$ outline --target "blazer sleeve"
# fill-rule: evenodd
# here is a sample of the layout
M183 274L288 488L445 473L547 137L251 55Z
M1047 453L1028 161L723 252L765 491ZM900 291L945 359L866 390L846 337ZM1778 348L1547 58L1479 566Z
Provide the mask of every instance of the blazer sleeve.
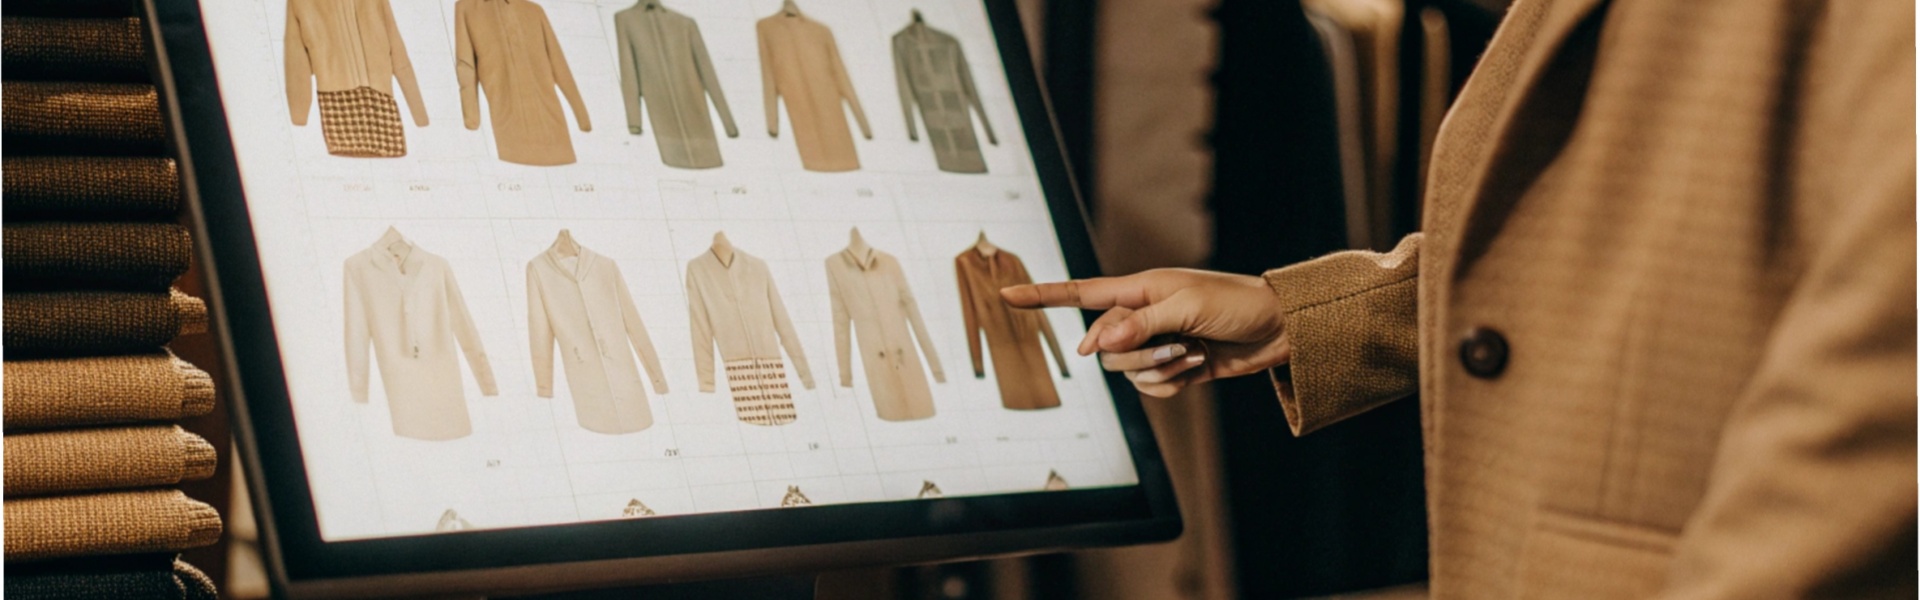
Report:
M774 71L774 57L768 39L768 29L764 23L756 25L759 56L763 83L762 87L767 131L770 137L779 137L779 115L778 108L779 92Z
M590 119L582 96L549 20L543 10L538 12L547 56L555 83L566 98L578 122L580 131L586 132L591 131Z
M790 361L806 389L813 389L815 385L813 375L796 331L775 282L769 273L767 284L768 299L777 333Z
M290 1L286 7L286 28L284 38L284 59L287 97L292 123L297 126L305 126L310 116L314 90L314 74L295 7Z
M629 132L635 135L643 134L643 123L642 104L644 97L639 70L639 61L636 56L637 51L636 42L628 30L628 23L616 19L616 49L622 94L625 102L625 111Z
M896 287L899 291L899 302L930 370L936 382L945 383L944 371L935 346L930 337L919 307L901 268L896 262L890 265L891 276L896 280Z
M445 293L449 318L456 340L466 357L473 374L484 396L498 396L498 391L496 381L477 329L469 311L451 268L446 268L444 278Z
M738 138L739 132L719 80L713 63L697 23L690 22L689 41L700 79L719 116L726 134L731 138Z
M393 74L407 102L408 107L416 125L423 127L428 125L428 118L425 105L422 100L415 73L411 64L408 52L397 26L396 20L389 2L381 2L381 9L389 45L389 59Z
M1804 265L1784 299L1752 377L1734 402L1721 435L1702 500L1674 545L1665 600L1717 600L1765 597L1913 597L1916 514L1915 446L1916 330L1914 42L1913 3L1842 3L1827 7L1804 55L1811 85L1802 86L1796 160L1789 161L1799 239L1809 240Z
M689 265L686 277L686 293L689 312L689 321L698 390L703 393L713 392L715 388L715 362L716 342L710 319L707 302L693 275L693 266Z
M656 349L644 324L623 275L615 270L616 291L622 311L624 327L630 344L647 370L655 393L664 394L668 392L668 385Z
M989 120L971 72L970 66L961 47L956 43L953 49L953 54L956 65L956 73L964 95L972 110L977 113L981 124L990 144L998 146L998 140Z
M354 401L362 403L368 402L371 334L370 315L367 311L362 296L352 272L353 267L349 263L343 278L345 355L350 392Z
M973 372L976 378L985 378L983 359L982 338L984 328L974 311L974 303L967 279L967 270L963 256L955 258L955 265L964 329L966 335Z
M1392 252L1345 251L1268 272L1263 277L1280 300L1284 327L1293 349L1291 362L1270 371L1293 434L1302 435L1418 391L1419 334L1417 327L1418 264L1422 233L1405 237Z
M901 35L896 34L892 41L893 60L895 69L896 85L906 124L908 136L911 141L918 141L919 137L914 112L915 100L908 65L911 59L908 43Z
M555 334L542 290L537 277L534 266L530 263L527 268L526 292L528 299L528 326L530 355L532 362L537 397L553 398Z
M836 360L840 387L850 387L854 384L851 366L851 317L844 298L839 279L834 277L832 263L835 259L830 257L827 261L827 278L832 316L832 324L835 342Z
M464 128L476 131L480 125L480 114L477 66L477 53L473 44L469 25L468 2L458 2L455 6L455 49L456 71L460 93Z
M849 75L837 47L837 43L829 32L826 38L826 43L832 70L834 75L836 88L851 110L864 138L869 139L873 138L867 118L851 82Z

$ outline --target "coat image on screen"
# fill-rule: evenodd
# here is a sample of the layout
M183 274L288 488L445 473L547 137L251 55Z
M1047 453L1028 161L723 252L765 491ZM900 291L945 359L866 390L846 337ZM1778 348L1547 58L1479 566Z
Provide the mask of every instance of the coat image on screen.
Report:
M654 424L647 394L633 357L636 352L645 366L655 393L666 394L668 386L655 349L616 262L574 242L570 234L563 230L552 248L527 263L528 328L537 395L552 398L556 347L564 368L580 426L594 432L613 434L639 432Z
M858 247L850 247L826 259L840 386L853 386L852 342L857 339L869 393L878 417L891 422L931 418L935 413L931 393L916 345L924 354L935 381L945 382L944 372L918 306L896 257L858 243Z
M392 227L371 247L348 258L344 266L345 344L350 389L355 402L369 401L369 348L379 367L396 436L425 440L448 440L469 436L471 428L456 352L463 352L483 395L498 395L495 379L474 323L447 261L408 242Z
M779 291L765 262L731 247L723 234L716 234L715 246L688 264L686 282L695 363L700 392L714 392L716 346L726 373L738 420L749 424L769 426L792 423L797 417L781 354L783 347L807 390L814 387L812 373Z
M790 4L778 14L759 20L756 25L758 36L768 134L775 137L779 136L779 101L784 99L803 167L807 170L829 172L857 170L860 166L853 139L842 108L843 101L851 110L865 139L872 138L867 118L855 93L831 31L824 25L802 14Z
M973 114L977 112L989 143L997 145L998 141L988 120L968 64L957 38L926 25L915 10L913 22L892 37L892 43L896 80L910 139L919 141L914 114L916 106L925 125L927 141L934 151L939 170L958 173L985 173L987 169L973 126Z
M484 91L499 158L506 162L542 166L571 164L576 158L555 86L565 95L582 132L591 130L589 117L574 78L543 8L527 0L459 0L455 5L455 56L465 128L472 130L480 128L480 93Z
M1008 286L1033 283L1022 261L1011 253L993 246L982 236L979 243L958 255L955 260L964 322L975 377L985 377L982 350L982 335L991 356L1004 408L1019 410L1042 409L1060 406L1060 400L1040 344L1044 339L1063 377L1069 376L1067 364L1048 317L1042 311L1011 309L1000 299L999 290Z
M428 118L408 54L387 0L290 0L287 5L284 59L288 102L293 125L305 126L315 95L318 99L322 132L329 154L354 157L398 157L407 154L405 131L392 89L397 79L416 125L427 126Z
M682 168L710 168L722 166L723 162L707 106L710 97L729 138L740 135L696 21L662 6L658 0L643 0L634 6L614 14L621 83L629 132L638 136L644 133L643 121L650 125L664 165Z

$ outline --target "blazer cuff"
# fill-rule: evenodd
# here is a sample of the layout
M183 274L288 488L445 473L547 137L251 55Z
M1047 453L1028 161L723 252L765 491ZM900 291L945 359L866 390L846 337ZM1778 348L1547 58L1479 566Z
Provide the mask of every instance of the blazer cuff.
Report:
M1355 251L1343 252L1265 273L1264 278L1281 302L1283 324L1292 346L1292 362L1269 371L1293 434L1303 435L1418 391L1418 336L1417 319L1419 234L1414 234L1389 253Z

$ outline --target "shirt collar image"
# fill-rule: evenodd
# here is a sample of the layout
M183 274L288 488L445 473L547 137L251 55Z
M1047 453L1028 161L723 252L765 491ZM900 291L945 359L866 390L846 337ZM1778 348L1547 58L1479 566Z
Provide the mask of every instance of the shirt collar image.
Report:
M570 257L564 255L557 242L555 245L542 253L542 257L559 272L576 281L583 281L591 275L594 269L594 265L598 260L598 254L583 246L577 246L577 255ZM574 259L569 267L569 258Z
M844 249L841 254L853 265L864 271L869 270L877 266L879 255L879 251L869 247L864 256L852 248Z
M377 256L373 262L379 269L404 275L417 273L423 261L423 257L414 244L409 241L395 228L389 227L385 234L371 246L376 250Z

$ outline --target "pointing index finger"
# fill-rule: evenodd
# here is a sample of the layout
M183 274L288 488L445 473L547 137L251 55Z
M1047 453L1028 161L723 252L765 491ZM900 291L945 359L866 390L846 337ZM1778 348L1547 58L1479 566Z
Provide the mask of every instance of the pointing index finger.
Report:
M1082 280L1011 286L1001 290L1002 297L1010 305L1021 308L1058 307L1075 307L1089 309L1107 309L1117 306L1137 308L1148 304L1148 295L1141 286L1128 284L1128 278L1115 278L1102 277Z

